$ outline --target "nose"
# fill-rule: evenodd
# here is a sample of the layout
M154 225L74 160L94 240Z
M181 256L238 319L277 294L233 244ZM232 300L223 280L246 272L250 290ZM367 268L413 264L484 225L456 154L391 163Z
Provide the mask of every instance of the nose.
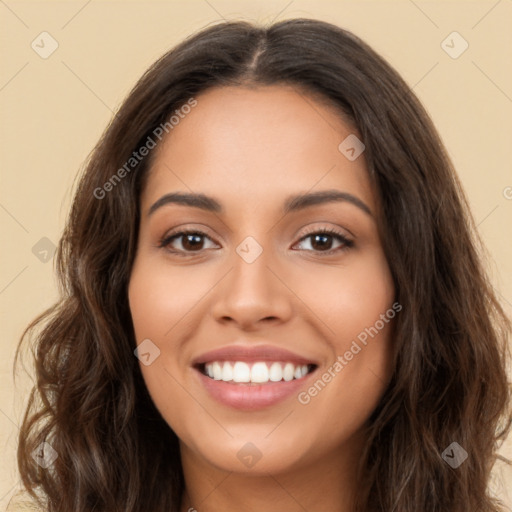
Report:
M264 250L256 260L251 263L246 261L235 252L232 267L216 288L216 293L212 300L212 314L215 320L222 323L233 323L245 330L255 329L269 322L279 324L288 321L292 315L293 309L292 299L294 295L286 282L286 278L278 265L269 257L270 251Z

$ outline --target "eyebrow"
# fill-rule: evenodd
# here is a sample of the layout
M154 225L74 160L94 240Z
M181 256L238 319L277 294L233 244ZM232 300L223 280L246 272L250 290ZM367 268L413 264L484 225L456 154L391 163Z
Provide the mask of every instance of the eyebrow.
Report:
M347 202L357 207L372 217L371 209L359 198L349 193L332 189L328 190L290 196L285 201L283 207L283 213L285 214L302 210L311 206L335 202ZM223 213L224 211L220 202L214 198L200 193L194 193L174 192L165 195L158 199L150 208L148 212L148 216L152 214L158 209L169 204L177 204L201 209L207 211L218 213Z

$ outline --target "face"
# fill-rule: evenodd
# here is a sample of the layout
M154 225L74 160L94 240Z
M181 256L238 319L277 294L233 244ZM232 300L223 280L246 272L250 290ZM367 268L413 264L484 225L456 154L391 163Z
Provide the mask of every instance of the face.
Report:
M204 464L228 471L274 473L342 454L358 437L387 385L391 369L392 329L394 287L377 229L377 201L370 184L363 153L355 159L357 147L343 140L358 133L330 106L284 85L258 88L230 87L211 89L197 97L197 105L177 123L157 151L140 201L141 215L138 247L129 285L129 299L137 343L141 345L140 368L151 396L160 413L179 438L182 452ZM176 193L207 195L192 202L192 197L176 202Z

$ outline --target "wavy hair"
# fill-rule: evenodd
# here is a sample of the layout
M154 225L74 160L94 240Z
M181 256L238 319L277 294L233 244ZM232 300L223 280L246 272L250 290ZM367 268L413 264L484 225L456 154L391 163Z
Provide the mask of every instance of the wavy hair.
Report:
M490 476L500 442L510 430L511 398L506 369L511 324L501 307L484 267L486 254L455 170L427 112L399 74L373 49L349 31L325 22L298 18L261 26L243 21L218 22L187 38L154 63L131 90L85 163L76 188L71 211L55 257L61 300L26 327L15 358L28 337L31 342L36 378L19 433L18 464L24 486L50 512L179 512L184 486L178 439L151 401L133 352L136 345L126 291L137 244L140 194L155 152L150 153L106 190L105 185L172 113L210 87L288 85L301 92L325 99L358 130L364 143L369 177L380 201L379 230L402 312L395 320L394 369L390 383L367 425L367 442L361 459L357 511L371 512L495 512L500 504L489 492ZM442 452L455 441L469 454L467 460L455 470L443 460ZM59 454L51 466L44 470L31 455L44 440Z

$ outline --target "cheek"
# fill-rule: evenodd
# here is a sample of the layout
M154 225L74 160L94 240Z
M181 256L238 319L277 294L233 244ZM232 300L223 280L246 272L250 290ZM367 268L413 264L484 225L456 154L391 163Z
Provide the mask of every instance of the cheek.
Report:
M331 340L331 344L338 354L344 352L348 343L367 328L373 325L392 306L395 294L395 289L387 261L380 250L372 252L368 251L363 258L354 258L353 263L335 272L323 269L317 273L308 272L310 276L307 280L303 278L300 293L307 305L316 313L326 327L326 335Z
M316 292L309 294L308 305L321 318L329 350L330 356L311 387L305 390L299 401L310 410L330 412L324 419L342 418L343 426L348 431L357 429L371 414L384 391L392 371L392 335L394 319L398 313L394 306L395 289L387 261L381 251L376 251L341 270L335 280L330 276L317 275L315 280ZM301 291L306 297L306 287ZM341 428L337 421L335 428ZM345 411L350 411L349 417Z
M153 338L168 342L172 341L173 329L179 329L193 313L201 298L208 292L215 280L208 271L200 271L177 267L173 268L160 262L148 258L135 263L130 280L129 291L129 303L137 341L146 338Z
M188 320L193 318L194 306L205 292L204 276L200 277L181 269L174 269L145 255L134 262L128 289L129 303L135 334L136 343L140 344L144 340L149 339L159 348L158 356L147 365L139 363L141 372L148 391L155 405L167 422L180 437L186 437L192 426L185 421L189 416L186 409L190 407L190 396L179 382L183 380L178 370L184 367L187 356L185 336L181 341L179 333L188 329L187 324Z

